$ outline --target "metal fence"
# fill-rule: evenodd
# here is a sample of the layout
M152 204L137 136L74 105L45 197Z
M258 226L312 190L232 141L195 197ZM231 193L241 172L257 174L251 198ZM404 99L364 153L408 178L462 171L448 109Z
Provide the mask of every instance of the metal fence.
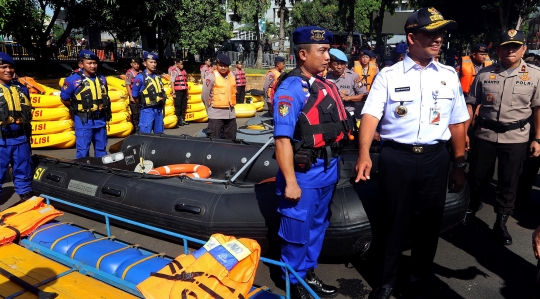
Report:
M242 52L242 53L234 51L220 51L220 53L227 55L230 59L233 64L238 60L242 60L245 67L254 67L257 57L257 53L249 52L250 53ZM262 60L262 67L266 68L270 68L274 66L274 61L275 57L280 55L275 54L267 53L263 53ZM296 67L296 63L294 55L290 55L282 55L281 56L285 58L285 64L286 68L292 68Z

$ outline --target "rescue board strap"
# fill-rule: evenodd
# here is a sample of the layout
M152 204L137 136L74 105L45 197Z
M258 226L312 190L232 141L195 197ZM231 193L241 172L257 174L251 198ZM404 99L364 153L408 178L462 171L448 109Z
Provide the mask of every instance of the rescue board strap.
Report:
M93 232L93 229L89 229L91 230L82 230L74 232L70 234L68 234L59 238L55 241L52 244L50 248L52 250L58 242L67 238L74 235L85 232Z
M192 273L185 272L179 273L181 274L169 275L166 274L153 272L149 275L156 277L165 279L169 280L180 281L185 281L192 282L194 281L196 277L201 276L205 274L204 272L190 272Z
M160 257L165 255L165 253L161 253L157 254L154 254L142 259L138 261L133 263L127 267L125 267L127 268L123 271L121 279L125 279L125 277L131 268L147 260L151 259L155 257L160 256Z
M60 222L55 224L54 224L44 228L40 229L36 231L30 236L29 241L33 241L31 240L39 233L46 230L50 229L50 228L65 224L71 225L73 223L68 223Z
M134 244L136 245L132 245L121 248L104 254L99 258L97 262L95 267L98 269L99 269L101 263L104 258L106 258L106 257L124 250L131 248L135 248L139 247L139 244Z
M0 225L4 225L4 221L7 217L12 216L18 214L15 212L12 212L4 214L0 217Z
M113 236L110 237L104 237L95 239L85 242L82 243L75 247L71 254L71 257L73 260L76 253L80 248L89 244L94 243L100 241L112 239L116 238Z
M14 231L16 234L16 236L14 240L12 241L17 244L19 244L20 243L21 235L20 231L16 228L8 225L9 226L2 226L4 227Z

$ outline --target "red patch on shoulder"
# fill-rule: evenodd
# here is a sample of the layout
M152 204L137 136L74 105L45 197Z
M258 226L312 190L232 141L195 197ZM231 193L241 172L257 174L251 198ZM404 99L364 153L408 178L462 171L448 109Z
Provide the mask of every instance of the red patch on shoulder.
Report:
M205 82L206 86L209 87L211 80L210 79L206 79Z

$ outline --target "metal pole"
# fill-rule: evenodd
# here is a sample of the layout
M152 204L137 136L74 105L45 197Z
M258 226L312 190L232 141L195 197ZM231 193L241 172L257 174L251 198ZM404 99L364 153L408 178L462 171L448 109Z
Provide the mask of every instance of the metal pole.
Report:
M258 152L254 154L254 156L248 161L246 163L233 177L233 178L229 181L234 182L241 173L258 157L274 140L274 139L272 136L261 148Z

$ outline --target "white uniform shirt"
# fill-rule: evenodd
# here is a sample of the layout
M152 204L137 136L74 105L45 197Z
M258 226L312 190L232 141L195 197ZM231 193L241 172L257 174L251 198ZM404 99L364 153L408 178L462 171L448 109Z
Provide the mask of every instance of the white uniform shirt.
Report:
M375 78L365 105L362 114L370 114L380 120L379 127L381 138L405 144L436 144L437 142L450 140L451 134L447 125L465 122L469 117L460 83L454 69L434 61L433 60L423 69L407 55L404 60L381 70ZM407 114L401 117L396 114L395 109L401 105L407 107ZM434 109L440 112L440 120L432 124Z

